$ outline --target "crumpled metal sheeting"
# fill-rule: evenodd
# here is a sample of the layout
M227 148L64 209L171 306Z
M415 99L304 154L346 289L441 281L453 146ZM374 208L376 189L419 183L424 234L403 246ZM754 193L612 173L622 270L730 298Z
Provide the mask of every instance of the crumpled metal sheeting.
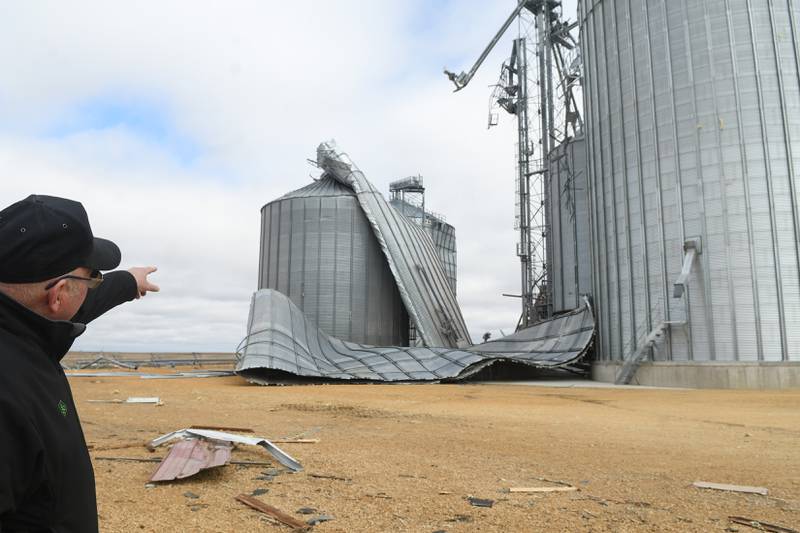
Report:
M429 235L421 228L408 220L390 205L380 192L370 183L356 165L330 141L319 145L317 152L317 164L329 175L354 190L364 213L374 230L377 239L384 253L406 308L416 327L419 336L426 346L440 346L463 347L471 345L468 330L436 249Z
M230 461L232 445L228 443L207 441L198 439L189 439L175 443L152 475L149 481L153 482L187 478L196 474L202 470L225 465Z
M163 435L154 439L148 443L148 449L152 450L161 445L167 442L178 439L197 438L206 439L215 443L228 444L244 444L263 447L268 452L283 465L296 472L304 470L302 465L296 460L267 439L261 437L245 436L221 431L213 430L190 428L186 428Z
M499 360L512 361L545 368L553 368L573 363L583 357L590 347L594 337L594 317L588 302L583 308L500 339L465 349L413 347L374 347L347 342L329 336L312 324L289 298L278 291L263 289L253 295L248 323L248 334L239 350L236 368L237 373L255 382L271 382L263 376L276 370L302 377L350 380L393 381L431 381L445 379L462 379Z

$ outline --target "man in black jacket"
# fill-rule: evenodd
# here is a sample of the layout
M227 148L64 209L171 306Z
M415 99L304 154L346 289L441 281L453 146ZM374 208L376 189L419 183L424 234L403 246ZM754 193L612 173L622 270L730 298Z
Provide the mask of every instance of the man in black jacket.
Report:
M93 236L84 208L80 203L61 198L33 195L0 211L0 532L96 532L98 528L93 469L71 392L60 362L87 323L120 304L159 289L146 279L155 267L141 267L102 275L101 271L117 268L121 258L119 249L113 242Z

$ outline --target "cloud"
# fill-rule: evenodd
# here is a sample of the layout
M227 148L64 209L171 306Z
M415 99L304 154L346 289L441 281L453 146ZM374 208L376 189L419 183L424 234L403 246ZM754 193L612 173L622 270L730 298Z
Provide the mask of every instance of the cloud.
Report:
M0 171L3 182L0 204L6 205L31 193L55 194L83 201L96 234L114 239L123 250L123 265L156 264L162 292L124 306L99 319L75 345L80 349L168 351L232 350L243 336L250 295L257 285L260 206L310 181L308 163L320 141L334 137L381 190L387 192L390 180L421 173L426 179L428 205L457 228L459 254L459 301L476 340L484 331L514 328L520 301L499 296L504 292L518 292L519 267L513 227L515 128L512 116L503 116L501 126L486 131L489 91L510 48L510 35L503 39L468 88L455 94L441 69L466 70L510 12L508 2L452 1L352 2L78 2L5 3L0 9Z

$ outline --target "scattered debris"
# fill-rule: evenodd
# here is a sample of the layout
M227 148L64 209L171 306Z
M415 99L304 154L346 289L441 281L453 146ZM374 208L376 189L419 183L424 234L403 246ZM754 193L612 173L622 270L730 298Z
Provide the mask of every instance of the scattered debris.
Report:
M535 479L539 481L556 484L558 485L570 487L573 486L571 483L561 480L556 480L543 477L534 477L531 479ZM588 480L584 482L588 484ZM582 483L584 483L582 480L581 484Z
M66 377L87 377L91 378L104 377L138 377L142 379L169 379L227 377L234 375L234 371L220 371L207 370L203 371L189 371L164 374L144 373L137 371L114 371L94 372L72 371L65 371Z
M229 427L224 426L202 425L193 425L188 428L191 429L210 430L221 431L233 432L246 433L254 433L255 431L249 428Z
M269 489L263 488L258 488L254 490L253 490L251 494L253 496L257 496L269 493Z
M566 492L577 491L579 488L572 486L560 486L558 487L513 487L508 489L508 492L515 493L539 493L562 492Z
M244 467L253 466L270 466L274 463L270 462L256 461L252 461L232 460L229 464L240 466L246 466Z
M159 397L130 397L125 400L120 399L102 400L87 400L88 403L112 403L119 404L123 403L134 404L154 404L159 406L164 405L161 401Z
M450 495L454 493L450 491L449 491L442 490L437 494L442 495Z
M138 368L136 364L125 363L109 357L101 356L93 360L93 361L82 364L76 365L74 369L85 369L95 367L117 367L135 370Z
M317 511L316 509L307 507L302 507L296 511L297 514L301 514L308 515L316 513Z
M145 486L146 489L151 489L156 487L156 484L152 483L146 483Z
M160 445L175 439L183 438L183 439L195 437L214 441L231 443L236 444L243 444L261 446L268 452L279 462L288 468L295 472L303 470L302 465L289 455L266 439L261 437L251 437L211 430L195 429L188 428L166 434L151 441L148 445L148 449L152 451Z
M130 397L124 402L131 404L150 404L163 405L163 403L159 397Z
M311 527L306 523L302 522L278 509L272 506L245 494L241 494L235 497L235 499L246 505L263 513L274 519L299 531L307 531Z
M446 520L449 522L472 522L472 517L468 515L457 514L451 519Z
M98 365L97 360L102 359L113 365L133 368L142 367L171 367L184 366L203 367L203 365L230 365L235 363L235 353L199 353L195 352L175 353L140 353L136 354L113 352L69 352L61 362L65 368L84 368L88 366L109 366L108 364Z
M736 492L757 494L767 496L768 494L768 489L763 487L749 486L734 485L700 481L696 481L692 485L698 488L711 489L715 490Z
M768 523L758 520L745 517L735 516L728 516L729 520L734 523L746 526L763 531L774 533L800 533L797 530L783 526Z
M187 478L194 475L202 470L222 466L230 462L232 446L228 443L220 442L216 443L199 439L187 439L174 444L151 477L149 482L168 481Z
M148 462L157 463L161 462L164 458L148 458L126 457L115 457L102 456L98 457L94 457L95 460L99 460L127 462ZM231 460L227 464L246 467L255 466L268 466L274 463L269 462L249 461Z
M200 496L192 492L188 491L183 494L183 495L188 498L193 499L199 499L200 497Z
M203 370L205 371L189 371L164 374L142 374L140 379L170 379L193 378L203 378L226 377L235 375L233 371Z
M374 494L370 493L365 494L365 496L374 498L387 499L392 499L392 497L384 492L379 492Z
M332 516L328 515L320 515L318 516L313 518L307 521L306 523L311 526L314 526L320 523L333 520L336 519Z
M342 477L338 476L312 473L307 474L311 477L315 478L324 479L329 479L343 481L351 481L351 479L349 478Z
M467 499L472 506L481 507L485 507L490 508L494 505L494 500L488 499L484 499L472 497L468 497Z
M157 463L161 462L164 458L147 458L125 457L112 457L103 456L99 457L95 457L94 460L118 461L137 462L148 462Z
M253 478L257 480L269 481L273 481L275 477L281 474L281 471L275 468L271 468L261 472L261 475L256 477L257 478Z
M141 372L131 371L128 372L118 371L90 372L70 371L65 371L65 375L68 377L116 377L140 377L143 375Z

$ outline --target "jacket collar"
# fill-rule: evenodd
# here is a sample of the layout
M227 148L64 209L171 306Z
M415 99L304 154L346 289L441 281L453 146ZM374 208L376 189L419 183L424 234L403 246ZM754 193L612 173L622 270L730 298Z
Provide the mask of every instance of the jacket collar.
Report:
M49 358L58 363L68 351L75 339L84 332L86 328L84 324L58 320L51 320L34 312L6 295L0 292L0 329L4 329L14 336L33 343L40 347Z

